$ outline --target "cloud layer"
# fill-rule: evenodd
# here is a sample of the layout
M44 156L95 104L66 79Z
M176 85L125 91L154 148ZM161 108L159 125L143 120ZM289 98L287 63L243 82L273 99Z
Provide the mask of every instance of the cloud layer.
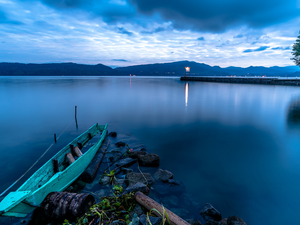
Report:
M201 1L183 0L80 0L0 0L0 61L29 62L60 62L71 61L81 63L102 63L115 66L183 60L188 60L223 66L278 65L292 65L290 49L297 36L300 22L299 11L296 0L252 1L222 0Z

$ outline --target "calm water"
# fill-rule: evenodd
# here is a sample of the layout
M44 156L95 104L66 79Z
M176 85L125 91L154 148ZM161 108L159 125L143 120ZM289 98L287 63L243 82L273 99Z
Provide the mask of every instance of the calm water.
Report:
M188 191L198 197L203 203L210 202L222 213L223 217L234 215L241 217L249 224L265 225L284 224L299 224L300 196L300 87L188 82L182 82L177 78L84 77L80 78L68 77L64 78L60 77L45 78L41 77L0 77L0 166L0 191L2 192L32 165L52 142L54 132L58 135L70 124L57 143L27 176L16 185L15 189L38 168L56 152L79 134L96 122L102 124L109 123L109 130L121 133L130 133L147 146L151 151L160 154L162 168L172 171L177 179L185 183ZM78 105L78 130L74 121L74 105Z

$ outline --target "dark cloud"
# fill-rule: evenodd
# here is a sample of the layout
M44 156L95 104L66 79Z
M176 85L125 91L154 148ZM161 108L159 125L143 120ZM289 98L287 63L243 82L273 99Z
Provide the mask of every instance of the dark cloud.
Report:
M111 59L114 61L127 62L129 62L127 60L123 59Z
M88 0L84 1L86 0L42 0L45 4L58 8L76 8L86 6L84 5L89 4L95 1L91 0L93 1Z
M82 10L89 14L99 16L107 23L134 23L142 25L144 28L148 24L154 21L158 23L171 22L172 27L179 30L191 30L215 32L222 32L234 27L245 25L254 28L260 28L286 21L290 19L295 18L300 15L300 10L297 6L297 0L243 0L214 0L206 1L184 0L92 0L39 0L44 4L60 10L69 10L76 12L73 10ZM160 28L162 32L165 29ZM34 0L25 0L28 1L36 1Z
M172 22L174 27L178 29L190 29L204 31L222 32L231 27L242 25L247 25L251 27L258 28L264 27L281 22L283 22L296 17L300 14L300 10L297 6L297 0L267 0L263 1L259 0L247 0L243 1L237 0L214 0L206 1L184 0L129 0L138 10L141 13L147 15L152 15L156 13L160 14L165 20Z
M134 35L134 33L126 30L125 28L121 27L122 28L118 28L117 32L122 34L126 34L126 35L130 36Z
M206 40L203 38L205 37L200 37L198 38L197 39L197 40L202 41Z
M243 38L245 36L241 34L237 34L239 35L234 36L234 38Z
M286 47L278 47L270 48L273 50L288 50L291 48L288 46Z
M242 52L246 53L253 52L263 51L269 48L269 46L261 46L261 47L254 49L247 49Z

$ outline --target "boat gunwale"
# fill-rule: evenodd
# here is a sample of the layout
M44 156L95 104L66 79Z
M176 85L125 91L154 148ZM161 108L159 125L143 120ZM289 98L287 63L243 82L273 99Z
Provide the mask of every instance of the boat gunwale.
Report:
M41 172L41 171L45 170L52 164L52 160L55 158L58 158L62 156L68 149L70 145L75 143L79 140L91 130L95 128L95 127L100 131L98 132L105 130L106 127L107 129L107 123L106 125L98 125L98 123L93 124L90 128L80 135L73 140L59 151L46 162L27 179L16 191L32 191L33 193L44 186L44 185L48 183L48 182L51 178L42 185L41 187L34 190L29 190L30 186L26 187L31 180L35 178L35 176ZM93 146L89 149L88 149L86 153L90 150ZM72 165L71 163L71 165L67 167L64 171ZM49 167L53 170L55 169L53 167ZM102 128L101 130L102 126L104 126L103 130Z

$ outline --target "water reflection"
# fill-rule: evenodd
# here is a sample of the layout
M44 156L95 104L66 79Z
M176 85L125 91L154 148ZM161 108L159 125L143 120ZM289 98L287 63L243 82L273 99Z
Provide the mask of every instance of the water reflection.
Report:
M185 104L186 108L188 104L188 99L189 85L187 82L185 85Z
M288 127L293 129L295 128L299 128L300 126L300 97L297 97L299 98L292 100L287 109L287 125Z

